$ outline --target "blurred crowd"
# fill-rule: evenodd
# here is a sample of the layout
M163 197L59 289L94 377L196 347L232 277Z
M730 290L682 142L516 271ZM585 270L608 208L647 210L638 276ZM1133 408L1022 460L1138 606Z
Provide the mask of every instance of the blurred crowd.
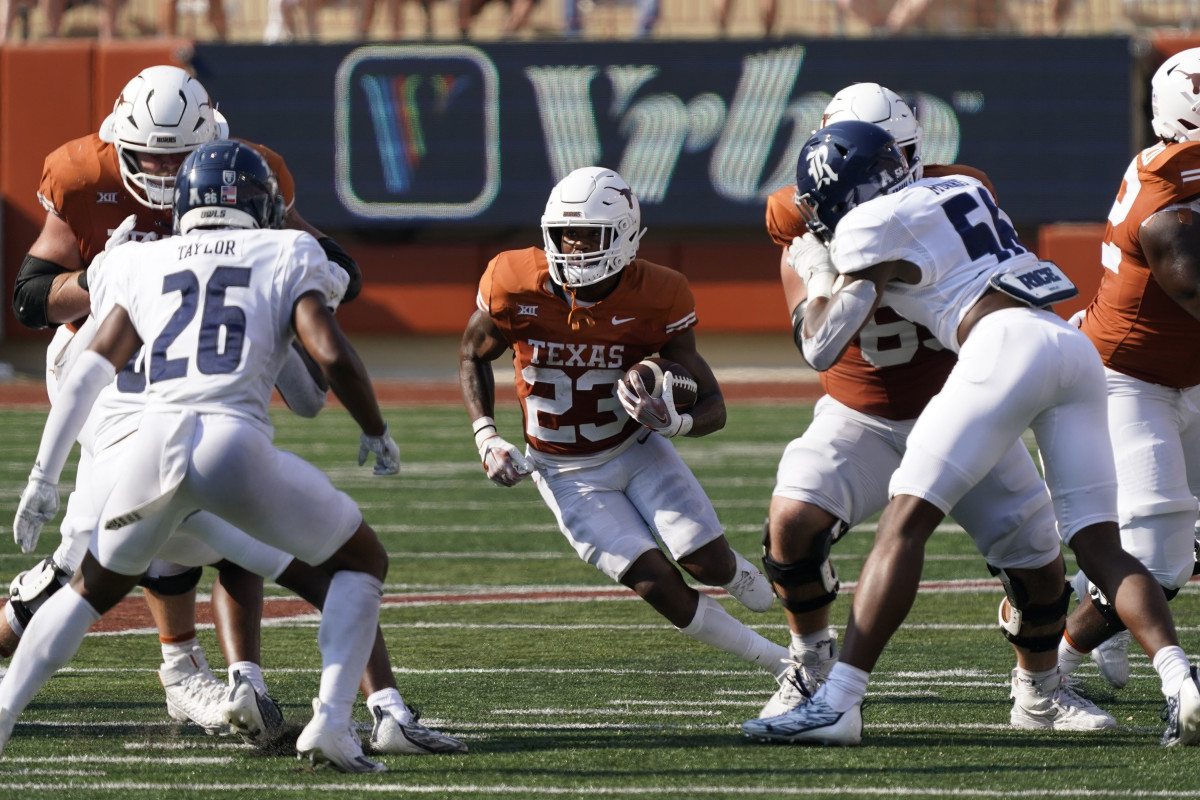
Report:
M1164 27L1191 29L1200 12L1200 0L706 0L369 0L0 0L0 38L6 41L66 37L128 38L178 35L198 40L276 43L363 40L398 41L409 40L590 38L594 39L849 36L990 35L1077 35L1120 34L1143 28Z

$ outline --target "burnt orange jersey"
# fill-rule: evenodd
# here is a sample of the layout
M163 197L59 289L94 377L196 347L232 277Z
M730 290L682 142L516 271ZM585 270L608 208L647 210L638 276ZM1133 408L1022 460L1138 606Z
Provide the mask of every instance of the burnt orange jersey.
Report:
M596 325L573 330L567 320L572 304L554 291L544 250L537 248L502 252L490 262L480 282L477 306L490 315L514 353L515 383L525 422L525 439L533 449L556 455L577 456L597 453L616 446L644 428L625 414L615 393L616 383L632 365L657 352L670 340L696 324L695 302L686 278L677 271L639 259L623 269L617 288L604 300L587 308Z
M1101 250L1102 275L1098 291L1088 308L1082 328L1096 346L1106 367L1138 379L1174 388L1184 388L1200 384L1200 360L1191 355L1200 339L1200 323L1167 295L1152 275L1140 242L1140 225L1156 212L1176 206L1200 194L1200 143L1158 144L1139 153L1128 166L1109 215Z
M88 264L102 249L114 229L130 214L138 215L133 238L142 238L151 233L161 237L172 233L172 214L170 209L159 210L146 207L136 200L124 186L119 169L117 150L113 144L102 141L98 135L92 134L68 142L50 153L45 159L38 197L44 208L65 220L74 233L84 264ZM248 143L261 153L278 177L285 202L289 207L294 201L294 181L281 156L261 145Z
M917 417L933 395L939 391L955 362L955 355L943 349L928 329L905 320L887 305L882 304L836 365L819 375L823 390L839 402L860 412L892 420L911 419ZM807 231L794 202L795 187L788 186L775 192L767 199L766 228L773 241L782 246L789 246L794 238ZM995 197L994 188L983 171L963 165L929 165L924 168L924 177L942 177L946 175L965 175L979 179Z

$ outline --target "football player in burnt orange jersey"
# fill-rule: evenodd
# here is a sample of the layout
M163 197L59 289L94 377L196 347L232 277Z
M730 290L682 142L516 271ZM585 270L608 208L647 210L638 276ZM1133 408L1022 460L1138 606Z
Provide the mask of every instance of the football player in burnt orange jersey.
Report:
M54 400L56 370L63 370L81 347L73 333L90 311L86 269L105 248L109 236L130 216L136 221L130 238L147 240L171 233L174 177L185 156L200 144L227 134L227 126L200 83L176 66L156 66L142 71L125 87L99 132L67 143L48 155L38 195L47 211L44 227L27 255L15 283L14 310L22 323L33 328L60 325L48 351L48 390ZM212 674L195 636L194 597L200 570L155 561L145 592L159 627L165 662L160 670L172 716L189 718L211 731L225 726L220 707L232 690ZM258 613L262 600L262 578L228 562L221 562L213 593L214 612L232 683L249 681L264 704L271 704L258 667ZM63 542L53 555L15 579L0 627L0 655L11 654L27 621L48 595L66 583L82 558L97 512L73 496L62 524ZM466 748L452 738L428 739L400 697L386 656L374 659L363 686L377 726L372 738L380 751L403 753L460 752ZM282 158L262 145L255 145L277 177L285 204L285 226L302 229L315 236L330 260L345 271L349 279L345 301L361 291L361 274L352 258L332 240L308 224L294 209L294 183ZM300 361L299 368L281 375L277 386L293 409L309 417L324 404L325 388L315 385ZM85 480L91 454L83 448L77 482Z
M1170 56L1152 77L1152 127L1160 141L1136 155L1127 168L1110 211L1100 253L1103 270L1098 292L1083 314L1081 328L1096 345L1106 369L1110 434L1116 455L1122 547L1137 556L1172 598L1189 579L1195 568L1197 498L1200 494L1200 359L1192 358L1200 333L1200 47ZM1129 678L1129 634L1107 601L1081 574L1075 580L1081 597L1091 595L1072 616L1059 655L1063 671L1072 671L1090 650L1104 677L1115 686L1122 687Z
M724 587L749 609L766 611L774 596L759 570L730 548L709 500L668 439L676 435L704 436L725 426L726 409L719 385L696 346L694 298L683 274L635 257L642 231L639 203L627 183L614 171L593 166L574 171L553 188L542 219L545 247L502 252L490 262L479 286L477 307L463 335L458 376L486 475L501 486L513 486L529 474L579 557L634 591L684 634L735 655L779 677L788 652L731 617L715 600L689 587L674 564L705 585ZM618 395L618 382L632 365L655 353L682 365L698 383L698 399L689 413L676 412L670 388L654 399L643 389ZM511 348L514 354L515 381L524 419L525 455L499 435L493 418L495 397L491 363Z
M916 417L942 386L956 358L938 344L929 330L906 320L885 303L835 366L819 375L826 394L816 405L813 422L803 435L789 443L780 462L764 537L764 569L781 599L792 634L790 649L793 663L779 690L760 711L760 718L774 717L804 703L823 683L837 656L837 635L829 626L830 607L838 595L838 577L830 559L830 547L852 526L881 511L887 502L888 479L898 465ZM1009 720L1017 727L1092 730L1115 726L1115 719L1061 684L1054 670L1057 638L1019 636L1019 629L1007 631L1019 659L1014 675L1014 708ZM995 469L953 509L952 516L967 530L989 532L1053 529L1055 521L1041 477L1023 444L1016 442ZM965 165L924 165L920 149L922 130L910 107L894 91L875 83L859 83L839 90L823 113L822 126L847 119L875 122L892 134L906 157L912 179L957 174L978 178L995 195L985 174ZM806 228L794 200L794 187L786 187L769 196L766 215L768 233L782 248L780 273L798 347L808 289L792 265L792 252L807 245ZM1022 581L1038 580L1038 575L1020 575ZM1063 593L1061 604L1064 613L1069 595ZM1001 606L1002 621L1007 613L1007 600Z

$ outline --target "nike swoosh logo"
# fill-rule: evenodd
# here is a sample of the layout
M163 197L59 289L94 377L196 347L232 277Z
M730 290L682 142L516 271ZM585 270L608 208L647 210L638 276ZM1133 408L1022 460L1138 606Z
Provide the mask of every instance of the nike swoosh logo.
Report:
M637 318L633 317L625 318L619 318L615 316L612 319L612 325L616 326L632 321Z

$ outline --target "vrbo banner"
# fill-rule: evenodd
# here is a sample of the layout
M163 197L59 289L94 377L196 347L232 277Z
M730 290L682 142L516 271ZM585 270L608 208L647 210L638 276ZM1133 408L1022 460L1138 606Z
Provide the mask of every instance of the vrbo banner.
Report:
M283 154L297 180L300 209L315 224L328 227L385 228L438 225L497 227L536 225L550 187L574 167L596 164L617 168L639 194L648 225L717 228L761 226L766 195L793 182L796 156L832 93L854 81L880 81L911 100L923 125L926 163L967 163L989 172L1004 207L1019 224L1103 220L1133 148L1131 133L1142 110L1133 108L1130 89L1134 65L1127 39L688 42L367 45L253 47L197 45L196 71L230 121L233 135L267 144Z

